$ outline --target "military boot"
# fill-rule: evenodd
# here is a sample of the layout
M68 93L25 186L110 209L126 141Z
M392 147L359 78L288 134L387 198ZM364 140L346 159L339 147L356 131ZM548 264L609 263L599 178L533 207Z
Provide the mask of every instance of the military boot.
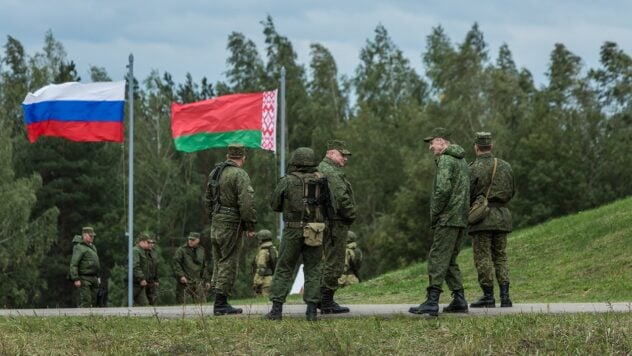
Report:
M409 308L409 312L415 314L428 314L432 316L438 316L439 307L438 304L441 291L440 289L431 287L427 287L427 296L425 301L417 307L413 307Z
M470 304L471 309L472 308L480 308L484 307L489 308L493 308L495 307L495 303L493 286L481 286L481 287L483 291L483 296L477 301Z
M233 308L227 301L227 296L222 294L218 292L216 293L213 311L215 316L230 314L240 314L244 311L240 308Z
M283 303L275 301L273 301L272 310L271 308L270 312L265 315L265 319L272 320L282 320L282 309Z
M335 290L329 289L324 287L320 289L322 295L320 308L322 314L335 314L346 313L351 312L349 308L341 306L334 301Z
M468 305L465 299L464 294L464 290L460 289L452 292L453 299L449 305L443 308L443 313L468 313Z
M509 283L505 283L500 286L500 293L501 307L512 307L512 302L509 295Z
M309 321L317 321L317 307L316 303L310 302L307 303L306 316L306 320Z

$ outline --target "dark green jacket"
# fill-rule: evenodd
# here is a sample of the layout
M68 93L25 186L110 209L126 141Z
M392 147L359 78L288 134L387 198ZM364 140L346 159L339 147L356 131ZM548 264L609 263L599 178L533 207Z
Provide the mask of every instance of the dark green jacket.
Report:
M74 281L79 280L81 276L97 277L99 273L100 265L96 247L93 244L89 245L82 241L75 243L70 265L69 274L70 279Z
M479 231L495 231L512 232L512 219L511 212L506 206L511 200L515 194L515 187L514 176L510 164L498 158L496 172L488 198L490 205L490 215L478 223L469 226L468 232L471 233ZM494 158L491 152L477 156L475 161L470 164L470 202L473 203L478 195L484 196L489 186L492 174Z
M244 222L244 230L253 230L256 223L256 214L254 198L254 193L248 173L244 170L236 165L231 159L224 162L228 165L223 171L219 179L219 201L221 206L235 209L235 212L227 213L221 212L213 214L212 218L212 222L220 222L235 223ZM207 189L206 196L207 202L210 201L210 189Z
M463 148L455 144L450 144L443 153L435 159L436 167L436 171L434 179L430 207L431 226L467 227L468 221L467 219L469 210L469 183L468 166L464 159L464 152Z
M158 273L159 259L158 252L154 250L149 250L145 252L147 253L148 265L149 265L147 279L148 282L154 282L158 281Z
M183 276L192 281L210 281L211 277L211 273L209 271L210 267L208 261L205 261L205 251L203 247L199 245L195 248L191 248L186 244L179 247L176 251L173 258L172 268L174 273L174 277L179 280Z
M149 259L147 255L147 251L138 246L133 247L133 277L135 283L139 283L143 280L149 280Z
M356 207L352 188L350 183L347 179L345 174L341 167L338 167L333 161L326 157L319 163L318 170L326 176L333 195L335 215L335 220L338 220L347 225L351 225L356 220Z

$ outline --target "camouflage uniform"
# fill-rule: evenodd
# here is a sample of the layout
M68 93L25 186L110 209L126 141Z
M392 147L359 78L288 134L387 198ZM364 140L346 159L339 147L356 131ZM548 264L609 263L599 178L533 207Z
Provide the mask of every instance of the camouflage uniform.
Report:
M146 306L148 303L145 286L141 286L141 282L143 281L147 282L149 271L149 260L147 255L147 251L138 245L133 248L133 290L134 306ZM146 241L147 238L141 237L142 241Z
M155 249L155 240L151 239L149 241L151 248L146 251L149 265L148 272L148 277L147 281L148 283L145 289L148 301L150 305L156 306L158 303L159 281L158 272L159 261L159 257L158 253Z
M211 240L213 264L213 284L216 294L216 306L215 310L217 315L227 314L221 311L230 306L227 302L227 298L231 295L237 274L239 262L239 256L243 246L242 232L247 231L254 231L256 220L256 212L254 202L254 193L248 173L237 164L233 159L238 160L245 157L245 147L240 144L231 144L228 148L228 159L223 163L225 167L218 179L218 202L213 202L213 171L209 176L206 195L207 207L211 214Z
M333 296L338 287L338 280L344 271L345 256L347 241L347 235L350 225L356 220L356 210L354 196L352 188L343 170L330 159L325 157L318 166L318 170L322 172L327 178L332 191L335 214L332 221L328 227L330 230L327 234L323 245L324 255L324 261L322 267L322 277L321 282L323 298L323 303L327 304L330 293L332 302L337 310L340 308L333 300ZM336 149L342 154L347 156L352 154L347 150L343 141L333 140L328 143L328 150ZM339 312L348 312L348 308L343 307L344 311Z
M81 236L76 236L73 240L74 245L69 270L69 278L73 281L80 281L81 285L79 288L79 307L97 307L97 297L99 286L99 272L100 266L99 259L96 247L93 243L86 243ZM82 230L82 234L89 234L96 237L93 228L85 226Z
M495 269L497 281L502 293L503 289L507 289L508 294L509 276L506 251L507 239L507 234L512 231L512 214L506 206L515 195L515 186L513 173L510 164L503 160L496 158L496 171L488 197L489 215L479 222L470 225L468 231L472 238L472 242L475 265L478 273L478 281L484 293L488 294L489 302L482 306L491 307L493 298L493 273ZM489 152L482 152L477 155L476 159L470 166L470 203L474 202L479 195L484 197L490 184L495 159L491 151L491 133L479 131L476 135L476 144L483 147L489 147ZM472 306L477 306L474 302Z
M342 275L339 279L339 286L342 288L351 285L356 284L360 282L359 277L359 271L362 263L363 255L361 249L357 245L355 233L349 230L348 235L348 241L346 250L345 261L345 269Z
M176 299L179 304L185 304L191 302L206 302L206 292L205 285L209 283L209 264L206 257L204 248L199 244L195 247L191 247L188 243L179 247L174 254L172 267L176 281ZM200 234L193 232L188 235L188 240L199 240ZM181 277L188 279L186 284L181 283Z
M253 261L253 270L254 274L253 281L253 289L257 295L268 297L278 256L278 252L271 240L273 236L269 230L262 230L257 233L257 236L260 241L259 249Z

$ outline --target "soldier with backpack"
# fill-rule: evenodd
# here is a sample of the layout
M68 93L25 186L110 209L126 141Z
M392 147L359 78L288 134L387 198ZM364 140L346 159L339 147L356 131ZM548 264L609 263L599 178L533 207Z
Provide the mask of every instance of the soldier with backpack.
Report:
M258 251L252 263L252 267L254 276L253 281L253 289L256 295L267 297L270 291L270 288L278 257L278 252L272 241L272 233L268 230L264 229L257 232L257 237L260 243Z
M357 239L356 234L352 231L348 231L347 240L347 245L345 259L345 268L343 273L339 279L339 284L340 288L359 283L360 282L359 273L363 257L362 250L357 245Z

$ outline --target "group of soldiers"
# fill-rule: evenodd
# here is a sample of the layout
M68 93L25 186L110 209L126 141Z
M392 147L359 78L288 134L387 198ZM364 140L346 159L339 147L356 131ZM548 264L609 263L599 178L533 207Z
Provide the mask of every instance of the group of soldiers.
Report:
M260 247L253 263L255 293L269 296L272 307L266 318L272 320L281 320L283 307L301 261L304 267L303 299L306 304L306 321L316 321L319 308L322 314L348 313L350 308L339 305L333 297L341 286L357 283L362 253L357 247L356 235L348 229L356 218L356 206L352 187L343 170L351 154L343 140L330 140L325 157L319 163L311 147L301 147L292 152L287 174L279 180L273 192L270 203L272 210L283 215L284 226L279 251L272 242L272 234L268 229L255 232L256 216L253 188L248 174L243 168L246 158L244 145L238 143L230 144L225 161L215 166L209 175L205 198L211 223L212 264L206 262L204 250L199 244L200 233L190 233L186 244L177 249L173 261L173 269L177 284L177 301L206 301L206 294L212 287L215 298L213 308L215 315L240 314L243 309L233 307L228 301L235 282L244 237L259 238ZM468 233L472 239L475 263L483 296L469 307L495 307L493 280L494 270L500 289L501 307L511 307L506 252L507 235L512 229L511 214L506 206L515 194L513 174L509 163L493 157L491 133L477 132L474 144L476 160L468 166L464 158L465 151L462 147L450 141L451 135L447 129L437 128L424 140L435 156L436 170L433 182L430 210L433 241L428 257L428 283L426 300L418 306L409 308L411 313L438 315L438 301L445 280L453 296L452 302L444 308L443 312L468 312L468 305L465 299L460 269L456 261L463 241ZM82 307L88 303L97 285L98 257L93 243L94 230L86 227L81 242L75 245L69 275L81 292ZM152 255L152 241L150 234L141 234L134 252L134 298L137 305L154 304L150 287L158 287L157 272ZM483 209L476 221L472 221L471 206L484 203Z

